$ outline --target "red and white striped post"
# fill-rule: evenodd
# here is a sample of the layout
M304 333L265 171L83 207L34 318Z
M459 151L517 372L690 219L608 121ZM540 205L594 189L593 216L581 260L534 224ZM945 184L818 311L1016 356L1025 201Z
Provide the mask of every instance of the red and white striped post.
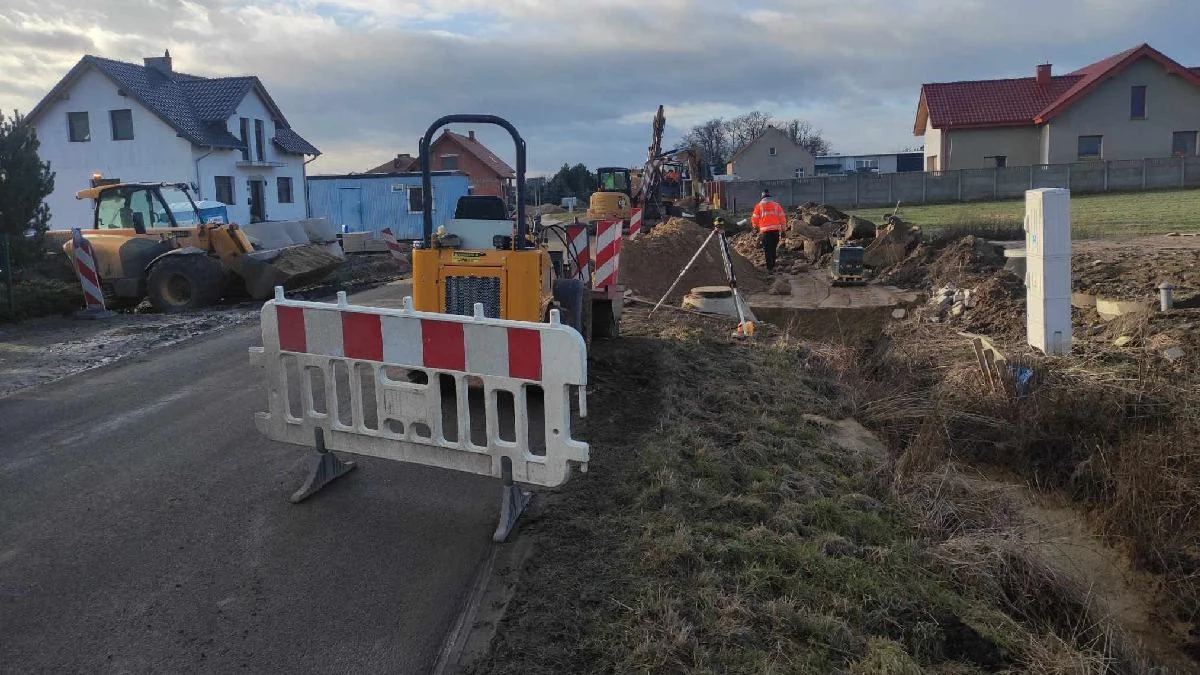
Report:
M75 317L90 319L107 318L113 314L105 308L103 294L100 288L98 271L94 249L89 241L82 234L80 228L72 228L73 264L76 273L80 280L83 292L85 304L85 309L76 313Z
M622 220L601 220L596 223L596 241L594 263L593 288L602 289L611 286L615 287L618 282L619 258L622 235Z
M402 270L407 271L411 268L411 262L403 247L397 241L390 228L385 228L380 231L381 237L385 243L388 249L390 254Z
M590 245L587 225L578 223L565 226L567 240L570 245L570 250L565 253L570 256L574 270L574 278L584 281L590 288L592 272L590 264Z
M636 207L631 210L630 222L629 222L628 233L632 234L640 232L643 222L643 209L640 207Z

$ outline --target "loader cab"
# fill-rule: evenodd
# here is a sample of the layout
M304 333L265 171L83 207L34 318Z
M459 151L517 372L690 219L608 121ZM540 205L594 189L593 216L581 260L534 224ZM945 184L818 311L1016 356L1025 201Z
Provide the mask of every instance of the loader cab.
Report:
M597 170L597 189L601 192L616 192L623 193L628 196L632 196L632 183L629 169L622 167L602 167Z
M93 228L99 230L131 230L138 235L145 235L157 231L187 228L194 224L190 222L181 223L176 218L176 212L186 213L190 210L194 215L195 223L199 223L199 213L185 184L147 183L128 183L94 187L77 193L77 198L91 198L95 200Z

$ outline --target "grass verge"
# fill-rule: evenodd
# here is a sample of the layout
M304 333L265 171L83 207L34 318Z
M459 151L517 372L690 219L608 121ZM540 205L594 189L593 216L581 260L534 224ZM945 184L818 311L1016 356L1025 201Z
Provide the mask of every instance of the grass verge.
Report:
M1200 231L1200 221L1195 216L1200 210L1200 189L1092 195L1082 194L1072 196L1072 234L1076 238ZM921 226L931 233L958 226L1015 228L1019 231L1023 224L1024 200L901 206L900 216L905 220ZM849 212L879 223L882 212L891 210L877 207Z
M938 521L917 510L945 501L936 489L923 501L896 498L893 463L885 448L853 423L818 418L850 408L839 373L802 347L765 334L741 343L701 319L675 317L651 322L635 311L624 324L621 340L596 344L591 363L593 387L589 432L593 461L588 472L548 498L544 513L524 528L539 543L488 654L471 668L474 673L650 672L655 673L884 673L1073 672L1088 672L1090 665L1121 662L1103 632L1077 628L1099 626L1054 574L1007 546L972 535L991 522L985 513L976 527L968 528L969 510Z

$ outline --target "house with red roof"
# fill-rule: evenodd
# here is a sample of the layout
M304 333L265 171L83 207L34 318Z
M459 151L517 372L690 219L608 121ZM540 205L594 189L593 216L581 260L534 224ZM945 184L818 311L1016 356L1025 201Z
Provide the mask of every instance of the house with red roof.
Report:
M1124 160L1197 155L1200 129L1200 68L1186 68L1146 43L1066 74L1055 75L1050 64L1037 65L1034 77L924 84L921 89L913 134L924 137L925 170L932 171L1068 163L1097 160Z
M458 171L466 174L470 180L469 194L495 196L507 198L515 175L515 170L476 139L474 130L470 130L466 136L444 129L442 134L431 143L431 171ZM391 160L372 169L367 173L388 173L420 170L419 158L403 152Z

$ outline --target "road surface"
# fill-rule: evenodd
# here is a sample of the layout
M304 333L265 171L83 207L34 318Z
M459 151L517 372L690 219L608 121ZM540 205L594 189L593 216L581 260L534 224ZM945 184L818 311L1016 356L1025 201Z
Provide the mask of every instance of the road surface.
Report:
M475 569L488 550L499 503L499 484L495 479L359 457L359 468L301 505L286 501L305 476L302 448L266 441L254 428L253 415L266 401L260 376L248 367L247 347L260 343L257 321L0 399L0 672L272 672L305 673L428 672L468 592ZM394 287L367 292L360 301L396 292Z

